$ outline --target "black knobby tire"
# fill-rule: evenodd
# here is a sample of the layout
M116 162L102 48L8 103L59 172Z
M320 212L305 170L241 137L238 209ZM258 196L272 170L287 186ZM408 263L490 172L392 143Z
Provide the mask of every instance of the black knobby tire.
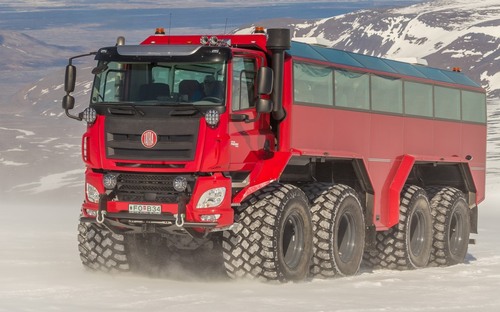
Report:
M443 187L434 193L431 200L431 212L433 217L434 227L434 238L430 264L433 266L446 266L458 264L464 262L468 248L470 232L470 211L464 195L460 190L450 187Z
M309 273L310 262L312 255L312 229L311 218L307 199L301 190L292 185L275 183L249 196L239 211L239 224L232 231L224 231L222 245L224 261L227 274L232 278L250 277L265 280L275 280L283 282L290 281L299 281L305 279Z
M357 273L363 258L363 253L365 241L365 227L363 210L356 192L351 187L339 184L335 185L320 183L316 183L305 187L306 192L311 201L311 209L313 225L313 264L310 272L316 277L327 278L337 276L349 276Z
M422 188L412 185L406 185L401 192L401 197L399 223L386 231L377 233L376 240L376 250L365 253L365 259L370 266L377 268L385 268L402 270L422 268L427 266L429 262L431 254L433 237L433 228L432 219L429 201L426 193Z
M81 222L78 227L78 237L80 257L83 265L90 270L108 272L127 272L130 270L125 241L125 236L113 233L103 227L93 223L87 223Z

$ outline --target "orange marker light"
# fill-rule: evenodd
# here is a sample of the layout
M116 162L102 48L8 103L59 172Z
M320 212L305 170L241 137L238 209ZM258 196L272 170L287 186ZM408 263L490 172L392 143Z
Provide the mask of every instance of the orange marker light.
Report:
M264 27L260 26L256 26L254 32L255 33L260 33L264 34L265 32L265 31Z

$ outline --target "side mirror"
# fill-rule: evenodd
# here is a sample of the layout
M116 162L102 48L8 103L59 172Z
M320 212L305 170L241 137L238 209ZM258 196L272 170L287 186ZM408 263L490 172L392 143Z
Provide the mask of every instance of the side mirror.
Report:
M259 95L268 95L272 93L273 87L274 74L272 69L268 67L261 67L258 72L257 77L257 91Z
M269 113L271 112L273 108L272 101L269 99L258 99L256 105L256 109L257 113Z
M65 110L70 110L74 108L75 100L76 99L72 96L70 95L66 95L63 97L62 104L62 108Z
M65 92L69 93L73 92L75 88L76 74L76 67L73 65L68 65L66 66L65 79Z
M65 88L66 94L62 100L62 107L65 111L67 116L73 119L81 121L82 120L81 116L76 116L69 114L69 110L73 109L75 104L75 99L70 93L74 91L76 82L76 67L70 64L66 66L65 81Z
M62 100L62 107L65 111L66 115L70 118L81 121L83 118L83 112L76 116L69 113L69 110L73 109L75 104L75 98L69 94L74 92L76 84L76 67L72 63L73 59L79 58L85 56L96 55L96 52L93 52L85 54L79 55L69 58L69 62L66 68L65 72L64 89L66 93Z

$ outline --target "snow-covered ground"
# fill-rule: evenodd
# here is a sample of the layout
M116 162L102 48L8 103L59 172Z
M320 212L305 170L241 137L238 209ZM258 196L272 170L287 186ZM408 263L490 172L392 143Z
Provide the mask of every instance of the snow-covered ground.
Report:
M497 240L500 235L500 211L497 204L500 199L500 194L492 192L491 186L487 199L480 207L480 234L475 236L478 244L470 246L466 264L443 268L431 268L404 272L383 270L371 272L365 271L355 277L284 284L269 284L260 282L227 280L221 275L205 273L196 277L192 271L172 270L169 275L153 276L128 274L110 275L85 271L79 261L76 239L77 201L54 205L22 204L3 205L0 234L0 312L23 311L189 311L403 311L500 311L500 298L497 293L500 288L500 245ZM29 214L47 213L37 222Z
M1 203L0 228L0 312L25 311L201 311L368 311L373 312L396 311L500 311L500 297L497 293L500 288L500 212L498 208L500 183L500 99L489 102L488 172L486 200L480 205L479 234L472 237L477 239L476 245L470 245L465 264L442 268L430 268L405 272L385 270L370 271L365 269L357 276L330 280L314 280L300 283L272 284L253 281L231 280L216 272L208 272L202 269L187 270L180 265L167 267L154 276L134 274L112 275L88 272L81 266L77 249L76 231L80 197L74 195L75 187L69 188L64 182L68 175L54 175L40 180L34 189L24 198ZM54 187L62 187L72 192L61 191L60 195L42 198L40 194Z

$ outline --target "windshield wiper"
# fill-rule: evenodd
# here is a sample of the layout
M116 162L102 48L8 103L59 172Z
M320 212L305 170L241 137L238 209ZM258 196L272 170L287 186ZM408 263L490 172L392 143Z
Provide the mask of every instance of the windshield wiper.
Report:
M194 115L198 113L202 113L202 111L196 106L192 104L178 103L176 103L181 105L176 105L174 106L174 110L171 111L170 116L190 116Z
M118 114L127 115L138 114L142 116L146 116L145 115L144 111L140 110L136 105L130 104L118 104L117 107L108 107L108 111L112 114Z

